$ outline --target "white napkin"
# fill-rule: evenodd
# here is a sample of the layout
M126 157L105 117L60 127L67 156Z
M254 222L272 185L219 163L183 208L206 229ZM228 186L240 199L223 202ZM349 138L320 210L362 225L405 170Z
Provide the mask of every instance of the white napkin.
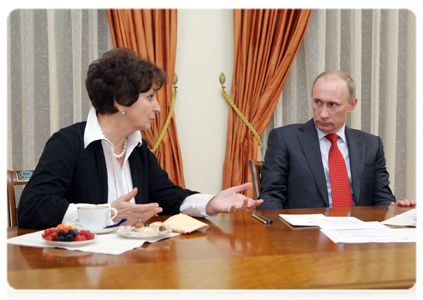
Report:
M146 242L154 243L163 239L173 237L179 235L179 233L172 233L160 239L134 239L121 236L115 232L105 234L99 234L96 240L88 244L76 246L58 246L58 248L62 248L70 250L78 250L88 252L108 254L117 255L141 246ZM57 247L48 243L41 236L44 231L38 231L36 232L27 234L11 238L7 240L8 243L18 245L35 247L52 248Z

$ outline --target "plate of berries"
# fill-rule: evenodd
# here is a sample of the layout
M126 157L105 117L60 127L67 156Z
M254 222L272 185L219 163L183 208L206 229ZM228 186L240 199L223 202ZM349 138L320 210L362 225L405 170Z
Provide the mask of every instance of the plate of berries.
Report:
M56 227L48 228L42 233L42 237L48 244L58 246L81 246L92 242L99 237L95 234L86 230L80 230L76 229L71 226L67 226L63 224L60 224Z

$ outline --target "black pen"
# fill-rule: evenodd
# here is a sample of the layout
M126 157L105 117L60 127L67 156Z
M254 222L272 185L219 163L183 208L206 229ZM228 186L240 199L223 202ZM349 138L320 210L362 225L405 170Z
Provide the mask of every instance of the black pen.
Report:
M271 224L272 222L273 221L269 219L260 215L255 214L257 215L256 216L260 218L265 221L266 221L267 224Z

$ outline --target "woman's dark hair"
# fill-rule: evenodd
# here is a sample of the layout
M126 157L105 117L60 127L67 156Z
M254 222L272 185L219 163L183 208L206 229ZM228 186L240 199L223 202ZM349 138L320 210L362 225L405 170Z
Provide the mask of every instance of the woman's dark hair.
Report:
M158 90L167 82L167 76L166 72L153 63L145 59L141 58L140 54L133 51L127 48L115 48L103 54L103 56L91 63L88 69L86 81L86 88L93 107L101 114L112 114L119 111L114 105L114 101L124 106L130 106L137 101L139 94L147 92L153 87Z

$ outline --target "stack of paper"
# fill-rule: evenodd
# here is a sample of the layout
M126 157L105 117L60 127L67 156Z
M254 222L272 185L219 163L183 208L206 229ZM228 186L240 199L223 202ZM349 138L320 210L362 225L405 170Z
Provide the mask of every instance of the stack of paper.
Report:
M370 225L368 222L364 222L354 217L326 217L322 218L312 218L318 225L321 229L332 230L355 230L360 229L358 230L369 229L374 229L374 226Z
M384 225L379 222L365 222L369 227L374 226L370 229L362 229L340 230L333 230L321 229L322 232L335 243L369 243L373 242L380 243L408 242L416 242L416 233L415 229L393 229L388 227Z
M408 211L384 221L380 222L383 224L387 225L406 226L411 226L416 227L416 223L417 219L416 214L416 209L413 209Z
M298 227L307 226L318 226L318 225L314 219L315 218L324 218L326 217L322 214L303 214L299 215L287 214L280 214L279 216L285 221L289 224L293 226L300 226Z
M318 226L323 233L335 243L360 243L381 242L385 243L400 242L416 242L416 229L397 229L389 228L381 223L398 225L401 223L404 226L410 226L410 218L415 221L415 212L407 215L400 218L399 217L403 215L396 216L397 220L389 220L382 222L364 222L354 217L327 217L321 214L299 215L294 215L280 214L279 216L290 225L295 226Z

